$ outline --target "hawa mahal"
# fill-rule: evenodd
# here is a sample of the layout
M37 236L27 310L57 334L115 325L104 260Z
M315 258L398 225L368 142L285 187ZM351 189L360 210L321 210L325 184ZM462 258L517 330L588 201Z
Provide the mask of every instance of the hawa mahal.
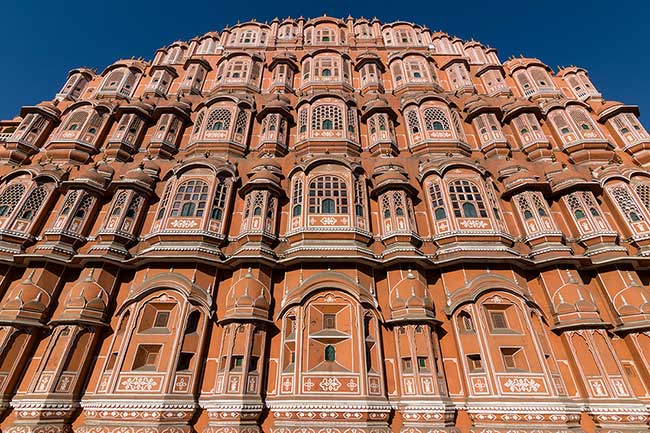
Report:
M604 99L581 67L550 68L538 59L521 57L501 62L492 48L411 23L322 17L244 23L159 49L152 60L119 60L100 72L84 68L73 69L54 99L20 109L20 117L0 122L0 428L7 433L495 433L648 432L650 427L650 136L638 120L638 107Z

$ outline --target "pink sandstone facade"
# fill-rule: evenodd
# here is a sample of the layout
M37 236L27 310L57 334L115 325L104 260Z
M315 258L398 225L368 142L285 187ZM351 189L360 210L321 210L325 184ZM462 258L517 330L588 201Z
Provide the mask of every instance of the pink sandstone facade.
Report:
M75 68L54 100L21 108L20 117L0 124L0 429L12 433L245 433L642 432L650 429L650 137L638 120L638 108L603 99L581 67L552 70L538 59L521 57L501 63L494 49L409 23L325 18L246 23L160 49L152 61L119 60L100 73Z

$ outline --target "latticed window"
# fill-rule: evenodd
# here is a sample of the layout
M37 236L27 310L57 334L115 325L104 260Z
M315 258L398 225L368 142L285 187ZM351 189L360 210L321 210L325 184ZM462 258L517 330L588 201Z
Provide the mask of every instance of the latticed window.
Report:
M640 199L643 204L646 208L646 209L650 211L650 183L640 183L635 186L635 191L637 195Z
M83 197L80 202L74 215L75 218L83 218L85 217L88 210L92 204L93 202L93 197L88 194L83 194Z
M43 186L39 186L31 192L27 199L23 204L18 214L18 218L25 220L30 221L35 217L43 204L48 195L48 190Z
M495 218L500 221L501 220L499 207L498 200L495 193L493 183L488 183L485 188L488 199L493 211Z
M127 191L121 191L117 197L114 204L113 210L112 210L110 215L113 216L120 216L122 213L124 206L125 206L128 195Z
M540 217L544 217L548 216L547 207L546 203L539 192L524 192L516 197L516 201L522 215L525 220L533 219L536 215Z
M207 119L206 126L206 130L229 130L232 115L231 111L225 108L215 108L210 114Z
M26 188L23 184L12 184L5 188L0 197L0 217L9 217L13 212L16 206L21 199L24 193Z
M455 217L474 218L486 218L487 214L484 203L477 185L467 180L456 180L449 183L449 192L453 210Z
M338 177L326 175L317 177L310 182L309 189L309 212L319 214L343 214L348 213L348 201L347 186L344 180Z
M580 130L585 131L594 131L595 129L593 124L591 120L587 114L583 110L579 109L575 109L567 111Z
M517 198L517 203L520 210L525 220L528 220L534 218L534 215L532 211L530 201L529 203L528 197L524 194L523 194L518 197Z
M429 188L429 192L431 201L431 205L433 210L434 216L436 220L441 220L447 218L444 202L441 189L439 183L435 182L430 184Z
M67 122L65 127L62 129L72 131L80 130L87 118L89 114L87 111L76 111L70 116Z
M353 107L348 107L347 114L347 126L348 132L353 133L356 131L356 113Z
M228 189L229 191L228 185L229 185L223 177L219 177L217 185L215 191L212 209L210 214L210 218L216 220L222 220L225 209L227 199Z
M645 129L641 124L635 115L631 113L627 113L623 115L618 115L624 117L627 121L632 127L632 129L638 132L640 136L647 137L648 135L647 131Z
M400 193L394 193L392 197L393 197L393 205L395 212L395 216L400 217L405 215L405 205L403 199L403 195Z
M570 209L577 220L580 220L588 217L589 214L592 217L600 217L600 213L595 202L590 192L586 191L581 192L575 192L569 195L567 201Z
M244 219L248 218L250 215L250 210L251 196L250 194L246 196L244 208L245 210L244 215Z
M381 205L382 203L383 212L383 216L386 220L387 219L391 218L390 194L384 194L382 198Z
M275 197L271 197L269 200L268 208L267 209L266 216L267 220L272 220L275 214L275 210L277 202L277 200Z
M398 40L402 43L411 43L413 39L410 31L405 29L401 29L396 32L396 36Z
M424 71L423 65L418 61L409 61L405 62L405 66L408 73L411 79L415 81L419 81L424 78L426 78L426 75Z
M546 87L550 86L550 79L547 74L544 70L538 67L534 67L530 69L530 74L533 80L541 87Z
M238 113L235 128L235 132L238 134L243 134L246 130L247 123L248 117L248 113L244 111L240 110Z
M94 198L89 194L85 194L81 201L75 213L74 217L82 219L86 216L90 208L94 202Z
M61 210L61 215L68 215L71 211L73 206L77 199L78 194L78 190L72 190L67 194Z
M354 180L355 198L354 196L355 206L355 215L358 217L364 217L364 195L365 197L364 189L364 185L362 179L357 176Z
M644 215L635 202L628 190L626 186L617 186L610 189L612 196L628 222L636 222L644 219Z
M563 113L559 112L554 112L550 117L551 121L552 121L559 132L563 135L571 133L572 129L566 119Z
M87 132L91 134L96 134L101 126L103 122L104 118L104 113L101 113L93 112L91 116L91 118L88 124Z
M243 81L248 78L249 63L242 60L238 60L236 61L232 61L228 64L226 72L226 78L239 80Z
M192 133L195 134L199 132L201 128L205 114L204 110L203 112L202 110L198 115L196 119Z
M292 216L295 217L302 215L303 191L303 184L302 179L296 179L293 190L293 198L292 205L293 203Z
M430 131L437 130L450 130L450 124L445 112L440 108L435 107L431 107L424 110L423 114L425 122L426 129Z
M526 73L522 71L515 76L517 81L524 91L524 94L528 95L532 93L533 88L527 74Z
M458 138L461 140L465 140L465 137L463 127L462 128L460 117L457 111L452 111L451 114L452 122L456 133Z
M319 58L314 61L314 77L329 77L340 78L340 63L339 59L328 57L323 58Z
M261 216L263 207L264 207L264 196L263 192L259 191L258 191L256 192L255 192L253 201L252 206L253 212L252 212L254 216Z
M547 209L547 203L542 197L541 193L537 192L532 192L531 195L533 203L534 206L537 212L538 216L543 217L544 217L548 216Z
M124 76L124 71L117 70L110 73L106 80L102 90L109 91L117 90L120 83Z
M392 74L395 81L398 85L403 79L403 74L401 65L399 63L395 63L391 68Z
M168 206L171 194L171 191L173 187L173 183L169 182L166 186L162 198L160 202L158 214L156 215L156 219L157 221L163 218L164 215L167 207Z
M307 118L308 114L307 112L307 108L305 107L300 111L299 116L298 126L300 134L301 133L305 133L307 130Z
M408 126L411 133L419 133L420 131L420 123L419 118L416 111L415 110L411 110L406 113L406 117Z
M136 216L141 203L143 202L143 200L142 196L136 194L131 201L131 202L128 207L125 216L125 218L135 218Z
M340 106L328 104L326 105L319 105L314 108L312 112L312 120L311 122L312 130L343 130L343 118Z
M535 133L539 131L540 129L539 123L536 118L534 114L530 113L526 113L519 116L514 119L514 124L517 131L522 137L524 137L532 132Z
M208 198L208 186L205 182L198 180L190 180L179 185L175 195L170 216L175 217L202 217L205 211Z
M378 116L374 116L368 119L368 128L371 134L375 134L376 132L376 122L375 118Z

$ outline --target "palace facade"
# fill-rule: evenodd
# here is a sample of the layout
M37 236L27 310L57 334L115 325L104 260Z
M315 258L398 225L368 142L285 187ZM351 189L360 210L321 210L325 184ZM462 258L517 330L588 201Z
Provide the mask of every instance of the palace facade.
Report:
M157 50L152 61L120 59L101 72L74 68L54 99L20 109L20 116L0 124L0 428L9 433L256 433L649 432L650 425L650 136L638 120L638 107L604 99L581 67L550 68L538 59L520 57L501 62L493 48L410 23L322 17L244 23Z

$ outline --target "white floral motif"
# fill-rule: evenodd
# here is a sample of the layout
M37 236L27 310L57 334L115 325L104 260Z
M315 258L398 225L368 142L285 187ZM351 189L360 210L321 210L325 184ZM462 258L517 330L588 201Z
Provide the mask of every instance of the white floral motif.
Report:
M336 224L337 220L335 217L323 217L320 222L325 225L332 225Z
M341 382L336 378L327 378L323 380L322 380L319 385L322 390L325 391L337 391L341 386Z
M485 221L467 220L462 220L459 224L465 228L485 228L487 227L487 223Z
M197 222L196 221L188 220L173 220L171 224L174 228L192 228L197 226Z
M60 383L59 381L59 386L60 390L65 392L68 391L69 386L71 381L71 377L67 376L63 376L61 379Z
M503 384L512 392L537 392L541 386L538 382L533 379L528 378L510 378Z
M132 391L144 391L142 390L151 391L157 385L157 381L154 378L138 376L140 377L129 377L123 380L121 383L125 390Z
M185 391L187 388L188 384L185 377L179 377L176 382L175 386L177 390L181 391Z

